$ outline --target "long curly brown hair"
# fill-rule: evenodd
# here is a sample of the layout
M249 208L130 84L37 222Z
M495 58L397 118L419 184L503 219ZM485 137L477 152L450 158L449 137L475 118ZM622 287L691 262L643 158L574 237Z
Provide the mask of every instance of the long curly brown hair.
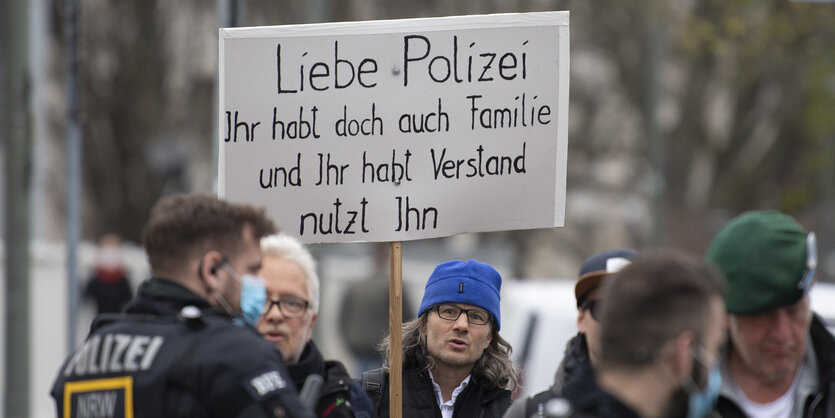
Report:
M510 356L512 349L511 345L500 336L495 326L491 323L491 330L492 338L489 344L475 364L472 372L486 388L490 389L498 387L513 391L518 386L517 371ZM431 310L427 310L418 318L407 322L402 325L402 354L404 359L416 350L420 350L426 361L425 369L430 371L434 366L434 359L428 355L426 347L426 336L423 330ZM389 349L390 345L390 337L388 334L380 343L377 348L382 355L384 360L383 366L388 370L390 363Z

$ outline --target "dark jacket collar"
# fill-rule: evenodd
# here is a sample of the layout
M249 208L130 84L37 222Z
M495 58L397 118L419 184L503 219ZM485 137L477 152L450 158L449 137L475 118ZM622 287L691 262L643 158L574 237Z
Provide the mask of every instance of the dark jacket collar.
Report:
M125 312L139 314L168 315L175 315L185 306L192 305L203 310L213 310L210 304L200 296L183 286L169 279L154 277L142 283L138 291L137 297L126 305Z
M603 390L598 386L593 373L585 373L576 377L565 387L564 392L565 397L570 403L574 412L572 416L578 416L638 418L639 415L619 400Z
M585 334L579 333L567 342L564 354L564 356L555 374L554 383L551 388L554 393L558 395L562 393L566 385L584 375L588 374L593 376L594 372L591 366Z
M287 366L290 375L293 380L297 390L301 390L305 380L310 374L317 374L324 377L325 373L325 362L321 353L311 339L306 345L297 363Z
M822 319L816 314L814 314L810 328L810 334L814 351L818 362L818 371L820 387L827 384L835 383L835 337L830 333Z
M407 352L404 357L404 372L408 370L417 375L419 381L423 384L427 385L434 393L434 389L431 384L431 379L428 372L426 360L420 347ZM488 403L505 392L510 393L506 389L499 387L488 389L481 382L481 377L474 371L471 375L470 382L464 390L459 396L465 397L465 394L472 391L472 388L477 386L484 392L481 398L481 403Z

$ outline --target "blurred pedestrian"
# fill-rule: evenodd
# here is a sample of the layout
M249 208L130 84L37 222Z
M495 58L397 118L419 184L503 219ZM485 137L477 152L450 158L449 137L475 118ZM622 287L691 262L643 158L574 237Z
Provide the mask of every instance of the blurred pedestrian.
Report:
M599 350L599 309L601 305L601 287L605 278L617 272L640 255L636 250L621 248L601 252L589 257L581 266L575 288L575 296L578 313L577 322L578 334L568 341L564 352L564 356L556 372L553 385L549 389L526 398L518 398L505 413L504 418L523 418L544 416L550 400L557 399L555 407L559 409L564 388L572 382L583 376L594 374L593 366L597 363L596 357Z
M312 417L312 413L302 405L276 349L257 335L252 329L233 325L234 316L243 323L254 325L264 305L265 295L263 281L253 276L261 266L260 238L275 231L275 227L262 210L201 195L178 195L164 198L154 207L144 231L144 242L153 276L140 287L137 298L129 303L124 314L105 314L97 318L86 341L69 356L59 371L51 393L56 402L59 417L105 416L110 417Z
M517 385L514 367L510 358L511 346L500 335L500 298L501 278L498 272L489 265L475 260L463 261L454 260L438 264L428 279L416 319L402 325L402 339L402 417L407 418L462 418L467 417L500 418L511 402L511 390ZM375 402L377 413L381 418L389 417L389 407L388 350L390 342L387 336L379 348L385 357L384 368L363 373L363 386Z
M706 258L724 272L730 286L725 299L729 316L727 351L721 360L723 383L717 411L724 417L835 417L835 339L828 331L822 319L813 313L810 307L809 292L814 283L817 258L814 233L809 233L792 217L776 211L751 211L736 217L720 231L707 249Z
M376 275L371 277L346 282L346 289L342 297L342 301L339 313L339 330L344 342L354 358L358 372L381 367L382 360L376 346L379 341L387 335L389 320L389 284L387 275ZM411 293L408 287L403 287L402 292L402 311L401 320L405 322L411 319L416 309L411 301Z
M670 417L704 417L710 413L719 388L719 351L724 338L725 311L722 296L726 284L719 273L697 260L679 253L667 252L644 254L605 281L601 295L603 303L600 314L600 344L594 376L587 374L564 389L565 403L563 412L552 411L546 416L663 418Z
M120 312L126 303L132 299L133 295L132 289L128 279L122 253L121 240L117 234L105 234L99 240L93 273L85 284L84 296L94 302L98 314Z
M318 393L315 411L319 417L347 418L372 416L373 412L371 401L359 384L350 377L344 365L336 360L326 360L311 338L319 309L320 284L315 261L309 251L296 239L284 234L267 236L260 241L264 256L260 273L265 280L267 299L262 315L257 324L257 330L280 350L296 389L301 391L306 381L313 375L322 377L323 381Z

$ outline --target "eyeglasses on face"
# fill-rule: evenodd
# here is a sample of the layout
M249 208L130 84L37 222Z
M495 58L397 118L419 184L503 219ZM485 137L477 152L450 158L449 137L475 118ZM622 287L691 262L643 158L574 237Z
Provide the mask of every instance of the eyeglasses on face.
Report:
M599 299L592 299L584 302L581 306L581 310L587 310L595 321L600 321L600 306Z
M277 305L279 310L284 317L298 317L304 314L309 306L309 302L301 298L291 297L285 297L277 300L267 299L262 312L262 315L268 313L274 305Z
M462 313L466 314L468 322L473 325L486 325L490 320L490 316L488 312L482 309L477 308L473 309L463 309L455 305L447 304L441 304L435 308L440 318L449 321L457 321Z

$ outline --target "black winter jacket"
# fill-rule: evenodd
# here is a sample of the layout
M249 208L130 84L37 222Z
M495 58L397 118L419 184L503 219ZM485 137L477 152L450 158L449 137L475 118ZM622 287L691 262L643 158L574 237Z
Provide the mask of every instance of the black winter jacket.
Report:
M802 418L835 418L835 338L827 329L822 319L814 314L810 328L810 334L813 348L817 358L819 383L817 392L805 398ZM722 418L746 418L746 416L734 402L724 396L720 396L716 406L716 410Z
M528 417L532 416L541 417L566 417L589 418L593 417L622 418L638 418L637 414L628 407L599 387L595 379L595 374L591 365L585 335L578 333L566 346L565 355L557 371L554 384L546 391L536 395L527 401ZM561 408L554 408L554 402L561 401L568 403Z
M517 418L546 417L545 406L550 400L562 398L564 389L567 384L588 374L594 375L589 357L585 334L579 333L567 342L563 359L560 364L555 375L554 382L547 390L524 398L517 399L506 412L503 418Z
M407 354L404 359L402 386L402 418L442 418L441 412L425 362L420 350L415 350ZM454 405L453 418L500 418L511 403L511 392L502 388L495 388L489 389L480 384L478 376L472 375L469 383L466 387L458 396ZM374 402L378 418L389 418L389 379L386 371L384 382L378 390L372 390L367 392Z
M337 418L351 418L363 416L360 412L367 409L365 417L370 417L372 412L370 398L350 376L342 363L338 361L325 361L321 353L314 343L310 340L306 345L298 362L288 366L288 370L297 390L301 391L305 381L309 375L314 374L322 376L324 381L320 390L315 411L318 417ZM357 399L358 395L363 399Z
M638 414L620 401L601 389L597 384L593 373L587 373L582 375L578 375L576 379L571 380L564 389L564 396L571 406L571 411L568 416L575 418L639 418Z
M204 299L172 281L154 278L143 284L137 297L126 308L126 314L112 314L99 317L86 341L69 356L59 371L51 393L57 404L57 417L99 416L122 417L255 417L280 416L313 418L312 412L302 405L281 360L279 351L251 330L234 325L230 317L212 308Z

